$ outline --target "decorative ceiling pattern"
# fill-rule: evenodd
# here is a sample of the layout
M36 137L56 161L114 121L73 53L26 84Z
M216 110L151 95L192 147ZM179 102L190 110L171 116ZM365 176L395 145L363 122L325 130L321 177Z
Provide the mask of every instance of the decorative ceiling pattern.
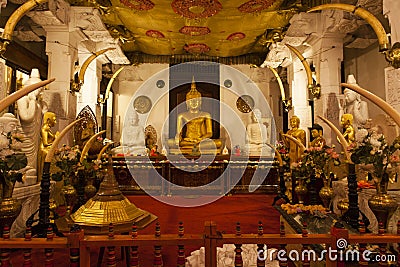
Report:
M125 52L136 52L151 55L182 55L186 54L203 55L218 57L228 57L239 56L251 53L263 53L269 51L264 42L260 41L268 30L285 28L294 14L298 13L298 6L294 6L296 0L178 0L168 1L162 0L110 0L110 6L102 8L103 12L102 19L113 36L119 35L122 41L122 47Z

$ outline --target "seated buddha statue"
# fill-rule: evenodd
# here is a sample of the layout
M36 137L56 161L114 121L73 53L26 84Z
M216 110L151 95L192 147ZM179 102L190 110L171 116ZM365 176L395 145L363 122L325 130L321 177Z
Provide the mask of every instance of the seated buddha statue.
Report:
M212 127L212 119L210 113L201 110L202 99L201 94L196 88L196 85L193 78L191 89L186 95L186 103L188 111L177 115L177 122L176 135L174 139L168 139L168 145L172 154L192 154L193 150L197 150L199 148L201 154L220 154L223 146L222 140L218 139L211 139L213 134Z

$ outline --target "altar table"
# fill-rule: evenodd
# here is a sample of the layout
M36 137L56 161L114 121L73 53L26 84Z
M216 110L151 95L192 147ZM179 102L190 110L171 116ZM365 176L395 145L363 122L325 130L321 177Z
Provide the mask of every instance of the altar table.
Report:
M125 194L139 194L150 193L158 195L172 195L180 190L189 187L193 187L205 190L204 194L245 193L249 193L249 185L255 175L256 180L260 182L260 186L254 193L276 193L278 189L279 179L276 165L273 158L216 156L211 160L203 160L198 157L187 157L181 161L174 158L161 156L159 157L113 157L113 170L120 189ZM160 182L160 177L164 178Z

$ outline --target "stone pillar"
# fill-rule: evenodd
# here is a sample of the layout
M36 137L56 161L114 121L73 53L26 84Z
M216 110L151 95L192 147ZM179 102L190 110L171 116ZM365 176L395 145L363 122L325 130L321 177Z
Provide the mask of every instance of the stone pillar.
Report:
M70 81L73 76L74 64L77 60L78 55L77 50L79 42L84 37L78 33L80 32L70 33L67 27L46 27L47 34L46 43L46 51L49 60L48 77L57 79L49 86L49 90L44 93L46 101L49 105L49 110L56 113L58 121L57 129L61 130L76 118L76 96L70 92ZM66 135L71 138L66 138L60 143L72 144L72 135Z
M340 86L341 78L341 63L343 59L343 47L342 42L343 38L343 34L327 33L316 41L312 46L314 51L315 57L312 59L316 70L316 82L321 84L321 97L314 100L314 111L316 115L320 114L329 120L341 131L339 112L339 95L341 95L341 90ZM327 125L317 118L315 118L315 122L321 125L324 129L324 137L328 145L334 144L337 145L336 136Z
M295 57L293 60L293 64L288 68L288 80L291 90L291 94L293 107L289 114L289 122L291 116L295 115L300 118L300 124L299 128L305 130L307 135L306 140L308 140L309 133L308 129L311 125L311 111L308 100L307 75L303 65L299 59Z

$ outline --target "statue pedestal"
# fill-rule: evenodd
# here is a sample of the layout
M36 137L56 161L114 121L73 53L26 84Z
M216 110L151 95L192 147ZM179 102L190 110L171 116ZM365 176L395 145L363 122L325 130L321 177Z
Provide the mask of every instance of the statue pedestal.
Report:
M40 183L38 183L33 185L15 188L14 189L12 197L21 201L22 205L22 209L19 215L14 222L11 228L10 235L12 237L23 237L26 229L26 220L35 212L39 209L40 195ZM52 193L55 183L55 182L51 182L51 191Z

